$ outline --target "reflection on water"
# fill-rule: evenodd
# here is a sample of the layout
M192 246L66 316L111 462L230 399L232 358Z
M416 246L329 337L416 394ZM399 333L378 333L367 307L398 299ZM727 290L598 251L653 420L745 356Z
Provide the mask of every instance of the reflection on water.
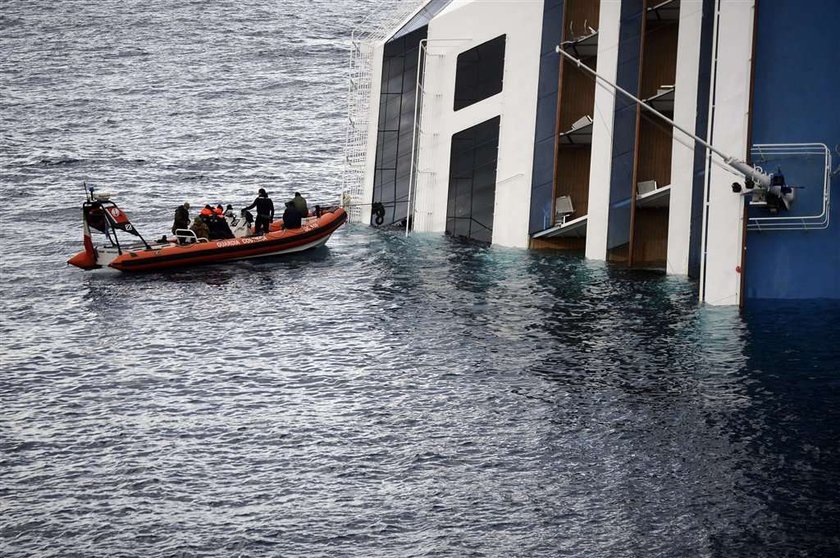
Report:
M0 214L0 233L28 231L0 244L0 556L585 556L833 556L840 547L840 386L837 371L840 307L826 303L753 306L744 311L697 306L695 284L678 278L626 270L561 254L472 246L435 235L389 233L352 225L340 228L326 248L296 256L148 275L82 272L63 263L80 248L79 208L83 180L110 191L148 239L170 229L173 209L184 202L248 205L259 187L267 187L277 205L298 189L313 203L334 204L340 189L343 135L346 58L337 47L378 3L371 0L178 4L70 1L11 3L0 20L3 141L0 151L0 191L9 202Z
M837 544L838 392L834 347L824 341L840 332L836 309L828 305L737 309L697 307L694 284L673 278L642 274L558 254L479 247L429 235L402 236L351 226L336 232L328 250L294 257L163 274L128 276L64 271L32 307L24 304L27 283L5 283L11 310L4 322L3 453L5 555L28 555L42 548L129 552L141 546L144 555L199 554L370 555L461 554L623 556L827 554Z

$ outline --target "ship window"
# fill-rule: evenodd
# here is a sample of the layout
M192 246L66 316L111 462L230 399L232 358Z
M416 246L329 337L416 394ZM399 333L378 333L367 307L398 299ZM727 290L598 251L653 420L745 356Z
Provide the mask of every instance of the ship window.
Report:
M502 35L466 51L458 55L456 71L454 110L459 110L502 92L506 36Z
M494 214L496 176L498 153L500 122L499 116L457 133L452 136L448 200L446 223L446 233L450 235L487 243L491 243Z
M399 222L407 216L407 202L410 179L412 138L414 133L415 96L417 77L417 62L420 41L426 38L427 30L425 26L387 43L384 48L377 134L373 197L371 202L382 203L386 213L377 224L372 216L371 225L386 225Z

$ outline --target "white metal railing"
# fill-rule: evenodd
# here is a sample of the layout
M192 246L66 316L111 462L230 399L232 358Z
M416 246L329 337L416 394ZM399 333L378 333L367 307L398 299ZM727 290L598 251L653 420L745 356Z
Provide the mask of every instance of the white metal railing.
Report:
M375 45L384 40L395 31L397 26L422 7L429 0L382 0L365 20L352 32L348 88L347 128L345 137L342 205L348 206L348 214L351 221L360 221L364 199L364 183L368 145L368 132L370 123L371 100L373 68L373 57Z
M831 152L825 144L817 143L805 143L801 144L758 144L751 146L752 164L759 166L763 164L778 165L784 168L786 159L789 163L798 160L817 159L816 165L821 166L822 184L822 201L820 213L795 216L781 215L770 217L753 217L748 219L748 231L812 230L829 228L830 222L830 206ZM802 187L802 184L792 184L791 187ZM815 175L819 169L815 168Z

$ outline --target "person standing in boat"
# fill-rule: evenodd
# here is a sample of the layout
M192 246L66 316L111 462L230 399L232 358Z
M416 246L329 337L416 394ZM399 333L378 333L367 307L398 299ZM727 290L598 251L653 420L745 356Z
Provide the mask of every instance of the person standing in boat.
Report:
M254 235L266 234L269 230L269 224L273 221L274 215L274 206L265 189L260 188L258 192L258 196L251 205L243 209L243 212L256 207L257 214L254 231Z
M283 215L283 225L284 229L297 229L301 227L301 223L302 217L293 201L286 202L286 209Z
M295 206L295 207L302 217L308 217L308 208L306 200L301 195L299 192L295 192L294 197L291 201Z
M175 209L174 222L171 230L173 234L178 234L175 232L179 229L188 229L190 226L190 219L189 214L190 204L186 202Z

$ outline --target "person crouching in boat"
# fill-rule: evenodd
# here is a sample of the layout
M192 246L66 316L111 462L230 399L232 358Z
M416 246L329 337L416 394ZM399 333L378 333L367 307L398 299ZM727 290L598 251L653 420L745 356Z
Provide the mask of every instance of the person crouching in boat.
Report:
M301 227L302 217L295 204L292 200L286 203L286 208L283 215L283 229L297 229Z
M291 200L302 217L307 217L309 212L306 200L301 195L299 192L295 192L293 200Z
M192 225L190 228L195 234L197 238L203 238L209 240L210 236L209 229L206 223L202 220L201 216L197 216L194 220Z
M208 227L211 240L226 239L234 238L234 235L223 214L219 214L214 212L206 222L207 227Z
M257 214L254 231L254 235L259 235L268 233L269 229L269 224L273 221L274 215L274 206L265 189L260 188L258 192L258 196L253 203L243 210L246 211L256 207Z
M188 229L190 225L190 219L189 214L190 204L187 202L176 208L175 212L173 225L171 229L172 234L177 234L177 229Z

